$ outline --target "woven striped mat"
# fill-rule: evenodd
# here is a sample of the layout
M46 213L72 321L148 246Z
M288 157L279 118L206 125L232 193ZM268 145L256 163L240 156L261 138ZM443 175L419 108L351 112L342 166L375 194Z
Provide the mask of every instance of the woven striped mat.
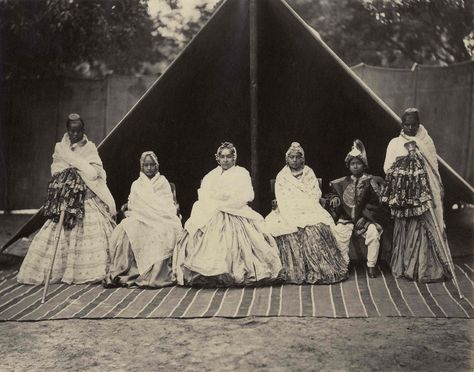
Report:
M407 317L474 318L474 266L460 262L456 267L458 281L465 298L460 299L452 282L422 284L394 278L387 269L378 268L378 278L370 279L362 265L352 268L348 281L332 285L283 285L252 288L193 288L176 286L159 289L130 289L124 288L106 289L97 284L85 285L71 285L59 284L51 285L45 304L41 304L42 286L19 285L16 281L16 271L0 271L0 321L30 321L79 318L95 319L114 318L177 318L273 316L327 317L332 318L369 317Z

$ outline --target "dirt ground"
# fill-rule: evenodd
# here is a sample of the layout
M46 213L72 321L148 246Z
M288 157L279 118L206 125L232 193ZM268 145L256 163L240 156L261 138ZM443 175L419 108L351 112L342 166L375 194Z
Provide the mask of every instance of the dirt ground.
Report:
M420 370L431 371L463 371L472 370L473 353L470 349L470 337L468 329L473 327L474 321L455 320L401 319L326 319L292 318L247 318L234 320L218 319L177 320L173 319L125 320L74 320L27 323L0 323L0 349L2 353L1 370L52 370L56 371L71 370L122 371L183 370L191 371L256 370L287 371L303 370L352 371Z
M170 369L196 371L254 370L285 371L306 370L339 371L469 371L474 369L474 354L472 347L474 320L446 319L375 318L369 319L282 318L206 319L181 320L171 319L119 320L62 320L24 323L10 322L0 323L0 348L2 352L0 371L72 370L111 371L145 371ZM0 246L28 218L24 216L0 216ZM19 265L19 260L4 256L0 261L0 269Z

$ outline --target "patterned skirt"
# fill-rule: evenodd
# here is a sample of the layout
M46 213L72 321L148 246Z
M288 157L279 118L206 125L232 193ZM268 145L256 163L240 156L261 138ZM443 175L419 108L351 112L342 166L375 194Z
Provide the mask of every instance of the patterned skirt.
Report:
M111 244L111 263L107 274L103 282L104 287L128 287L133 286L157 288L173 285L172 274L171 256L158 262L153 263L147 272L140 274L129 239L124 229L119 225L114 232Z
M321 223L316 225L299 228L297 232L280 236L275 238L277 242L284 271L284 279L286 283L300 284L304 283L315 284L329 284L339 282L348 278L347 265L342 255L337 247L337 243L333 234L329 226Z
M213 286L223 287L232 286L242 286L268 283L278 279L282 268L275 239L264 231L262 222L222 212L218 212L207 225L200 229L199 228L192 237L185 229L176 246L173 258L173 271L178 283L182 285Z
M393 251L391 261L391 265L392 271L395 277L403 277L408 279L425 283L442 281L451 278L451 274L446 255L442 248L444 241L444 233L441 237L429 211L420 216L408 218L395 218L393 241Z
M386 182L381 199L381 202L389 206L393 217L409 217L420 216L431 208L431 201L432 199L428 177L425 167L423 158L420 154L414 153L410 154L397 160L390 168L387 172L386 178Z
M115 222L110 217L106 210L106 206L97 196L84 200L84 218L78 221L71 230L62 229L50 281L52 283L64 282L69 284L76 283L100 282L105 276L109 260L109 239L115 226ZM58 223L48 219L32 241L21 267L17 278L18 282L26 284L43 284L46 279L50 266L56 242L55 240L56 232L59 227Z

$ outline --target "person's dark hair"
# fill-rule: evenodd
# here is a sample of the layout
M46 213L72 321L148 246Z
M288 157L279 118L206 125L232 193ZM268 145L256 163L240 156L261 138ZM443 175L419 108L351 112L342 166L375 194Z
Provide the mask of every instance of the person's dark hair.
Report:
M67 119L66 122L66 128L70 128L69 127L70 122L75 121L80 121L82 125L82 129L84 129L85 125L83 120L82 119L79 114L73 113L71 114L69 114Z
M419 114L419 110L416 108L407 108L402 115L402 123L406 121L405 120L408 116L413 115L411 116L416 116L418 124L420 121Z

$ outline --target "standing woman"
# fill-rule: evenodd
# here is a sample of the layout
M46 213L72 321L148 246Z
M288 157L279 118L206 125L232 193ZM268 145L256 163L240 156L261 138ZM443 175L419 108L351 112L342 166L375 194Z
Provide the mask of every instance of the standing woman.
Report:
M395 220L393 242L393 252L391 262L392 271L396 277L404 277L411 280L422 282L435 282L451 278L451 272L449 266L450 254L445 229L442 200L443 194L443 187L438 168L437 154L433 141L424 127L420 124L418 109L408 108L402 116L402 130L399 136L391 140L388 146L384 166L384 170L386 174L386 187L383 194L382 201L387 203Z
M215 156L219 165L205 176L198 191L198 200L194 203L190 217L185 224L185 231L176 246L173 259L173 270L179 285L213 285L218 286L247 285L271 281L277 278L281 270L281 265L276 244L273 238L264 231L264 218L247 205L255 198L250 176L246 169L235 165L237 157L236 148L230 142L224 142L218 149Z
M78 283L99 282L104 278L109 261L109 239L115 225L112 218L116 213L114 200L106 184L106 175L95 144L89 141L84 133L84 123L78 114L69 114L66 124L67 132L55 147L51 169L52 176L48 186L48 198L42 210L48 219L32 241L17 278L18 282L26 284L41 284L45 282L50 267L55 246L56 231L61 228L58 223L61 209L65 209L65 217L52 272L50 282Z
M171 260L174 246L182 228L181 222L177 215L177 208L175 204L171 187L165 176L159 173L159 166L158 159L154 152L148 151L142 154L140 158L140 177L133 182L127 204L124 207L126 217L115 229L111 238L111 263L109 271L103 283L105 287L126 286L161 287L173 284L171 268Z
M312 169L305 165L304 151L298 142L293 142L286 153L286 164L276 177L275 192L278 208L270 213L266 218L267 226L277 242L285 274L285 282L299 284L303 283L318 284L327 284L339 282L347 278L347 263L338 248L333 231L335 226L332 216L320 205L321 192L318 181Z

